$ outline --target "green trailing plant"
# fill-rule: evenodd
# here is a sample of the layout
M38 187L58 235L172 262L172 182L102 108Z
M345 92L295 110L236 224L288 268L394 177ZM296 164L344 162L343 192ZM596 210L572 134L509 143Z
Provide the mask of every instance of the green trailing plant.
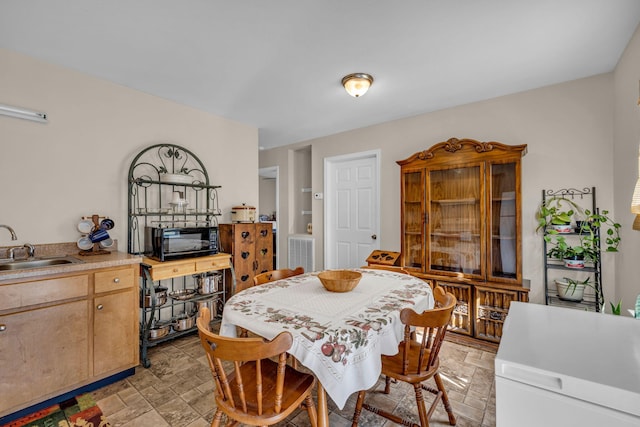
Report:
M557 234L557 231L551 229L547 230L546 228L551 225L562 225L569 224L576 213L583 213L582 208L573 201L565 197L555 196L547 199L540 205L538 210L536 213L536 218L538 225L536 231L545 230L546 233Z
M601 235L604 235L604 247L606 252L617 252L617 249L621 240L619 231L621 227L621 224L616 222L608 216L609 211L603 210L599 213L595 212L593 213L588 210L584 210L585 218L579 230L580 234L585 236L582 240L595 247L598 243L598 239L603 240L595 235L594 230L599 229L601 230Z
M553 245L547 252L548 257L561 260L566 259L581 259L592 262L598 260L598 253L597 246L594 245L594 241L589 241L586 239L577 245L570 245L567 241L565 236L555 234L553 235L549 234L544 237L547 242Z
M552 245L546 256L557 259L577 258L592 262L598 260L601 243L605 244L603 249L608 252L617 252L621 238L619 232L621 225L608 216L609 211L594 212L584 209L568 198L559 196L548 198L540 207L535 215L538 223L537 231L543 230L545 242ZM570 245L564 236L549 226L569 224L573 218L580 225L577 231L579 235L579 242L574 245ZM595 233L600 228L601 234Z

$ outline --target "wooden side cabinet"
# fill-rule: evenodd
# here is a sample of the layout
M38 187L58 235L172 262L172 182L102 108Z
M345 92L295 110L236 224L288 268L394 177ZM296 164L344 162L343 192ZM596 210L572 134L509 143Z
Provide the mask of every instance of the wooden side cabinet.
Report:
M528 290L522 286L521 200L521 158L526 152L526 145L509 146L498 142L482 142L470 139L452 138L397 162L401 168L401 250L400 265L411 273L424 279L431 279L458 297L458 303L451 321L451 331L490 341L499 341L503 321L508 311L509 302L514 300L525 301Z
M233 223L231 224L220 224L220 234L221 244L224 251L231 254L236 278L236 293L253 285L253 276L274 269L273 258L273 232L271 223Z

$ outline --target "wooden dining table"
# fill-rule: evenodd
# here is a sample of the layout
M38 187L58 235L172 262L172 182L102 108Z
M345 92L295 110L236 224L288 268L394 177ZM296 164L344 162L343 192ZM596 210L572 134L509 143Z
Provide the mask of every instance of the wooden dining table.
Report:
M290 332L294 339L289 353L314 374L318 380L318 426L328 426L327 394L341 410L352 393L372 387L377 381L381 373L381 356L397 354L398 345L403 338L403 326L399 319L400 311L408 307L420 312L433 307L434 301L431 288L428 283L410 275L385 270L355 269L363 274L357 287L351 291L342 293L328 291L324 288L315 272L283 279L246 289L232 296L225 305L219 334L226 336L236 336L238 326L267 339L272 339L285 330Z

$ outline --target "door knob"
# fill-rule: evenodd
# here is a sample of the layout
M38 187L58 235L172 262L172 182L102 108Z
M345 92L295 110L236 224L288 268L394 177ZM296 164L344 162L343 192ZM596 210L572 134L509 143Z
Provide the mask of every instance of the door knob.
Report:
M374 240L378 239L377 238L377 236L378 235L375 234L371 235L371 238Z

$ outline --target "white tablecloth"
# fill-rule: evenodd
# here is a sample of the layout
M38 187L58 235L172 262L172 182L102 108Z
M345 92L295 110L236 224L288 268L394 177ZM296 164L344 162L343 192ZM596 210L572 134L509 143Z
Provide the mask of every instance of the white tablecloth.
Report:
M294 341L289 353L314 373L334 402L342 409L349 396L354 392L369 388L375 384L381 372L381 354L390 355L398 353L397 347L403 336L403 326L398 317L403 308L410 307L419 312L433 307L434 303L431 289L427 283L415 277L384 270L358 269L363 275L361 281L353 291L345 293L327 292L317 277L317 273L310 273L246 289L230 298L225 305L220 332L224 336L236 336L236 325L271 340L281 332L288 331L293 335Z

